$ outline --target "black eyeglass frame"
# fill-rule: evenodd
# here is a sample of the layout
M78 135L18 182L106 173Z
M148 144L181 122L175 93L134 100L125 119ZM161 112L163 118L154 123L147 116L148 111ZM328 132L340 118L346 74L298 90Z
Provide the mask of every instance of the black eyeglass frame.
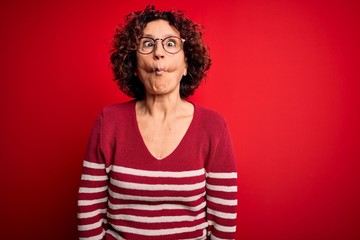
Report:
M154 42L154 46L152 50L148 53L141 52L140 49L139 51L140 46L138 47L137 52L139 52L141 54L146 55L150 54L154 52L155 48L157 45L157 41L160 40L163 48L167 53L172 54L176 54L180 52L183 49L184 45L185 39L175 36L167 36L169 37L161 38L157 38L155 39L151 37L140 37L139 40L140 43L140 40L145 38L150 39ZM165 48L164 43L165 40L170 38L175 38L180 39L182 44L181 43L181 48L176 52L175 53L167 51Z

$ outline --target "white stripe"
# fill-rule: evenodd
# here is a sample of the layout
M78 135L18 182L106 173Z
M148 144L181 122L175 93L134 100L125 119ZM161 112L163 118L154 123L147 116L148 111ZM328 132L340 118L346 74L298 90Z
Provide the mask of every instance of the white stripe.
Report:
M212 209L208 208L207 209L207 213L211 214L224 219L236 219L237 214L235 213L227 213L219 211L216 211Z
M105 164L103 164L95 163L84 160L83 165L85 167L95 169L105 169Z
M91 224L83 225L78 225L78 231L87 231L99 228L101 228L101 227L103 223L103 219L98 220L100 221Z
M225 239L218 238L212 234L211 233L210 239L213 240L223 240Z
M207 200L212 202L215 203L223 205L232 206L236 206L237 204L237 199L231 200L214 197L210 197L212 196L207 195Z
M197 231L198 230L207 228L208 224L208 223L205 222L196 226L190 227L175 228L169 229L156 229L152 230L146 229L142 229L130 227L122 226L111 224L114 229L120 232L125 232L132 233L145 236L159 236L175 234L189 232Z
M216 223L217 222L211 221L210 220L208 221L209 225L213 225L215 229L216 229L222 232L236 232L236 226L232 226L230 227L221 225Z
M181 184L183 185L177 184L144 184L128 182L120 181L110 178L110 183L118 187L129 189L141 190L156 191L163 191L167 190L176 191L190 191L200 189L204 187L205 187L205 181L199 183L193 184Z
M79 189L79 193L98 193L106 191L109 188L106 186L102 187L98 187L94 188L90 187L82 187Z
M78 215L77 215L79 219L90 218L96 216L100 214L102 214L106 213L107 210L105 209L97 209L95 210L90 212L78 213Z
M79 240L102 240L105 234L105 232L103 229L102 233L96 236L81 238L80 236Z
M237 186L228 186L216 185L206 184L207 189L214 190L214 191L231 192L237 192Z
M149 211L168 210L177 210L177 209L181 210L198 211L205 208L206 204L206 202L202 202L202 203L196 206L192 207L187 205L173 204L163 204L155 205L135 204L114 204L109 201L109 208L114 210L125 209L131 209Z
M188 202L195 201L201 198L201 197L205 196L205 192L202 193L198 195L190 196L192 197L170 197L172 196L166 197L158 197L140 196L130 195L120 194L109 190L109 194L113 197L118 199L129 200L135 200L151 202L164 201L177 201Z
M180 216L170 216L150 217L145 217L132 215L120 214L114 215L109 213L107 214L108 218L110 218L116 220L123 220L136 222L147 223L168 223L186 221L193 221L205 218L205 212L203 212L195 216L186 215Z
M100 203L107 202L107 197L105 197L100 199L84 200L79 200L78 202L78 206L88 206Z
M108 179L109 178L105 175L97 176L93 175L83 174L81 178L81 180L96 181L104 181Z
M211 233L210 239L213 240L234 240L232 239L227 239L219 238L212 234Z
M227 173L223 172L209 172L205 174L208 175L206 176L212 178L227 179L236 179L237 177L237 172L231 172Z
M115 239L120 240L126 240L123 238L118 234L110 229L109 229L105 232L107 233L114 237Z
M191 177L200 176L206 173L205 172L205 171L202 167L202 169L186 171L154 171L142 170L131 168L124 167L113 165L112 164L111 169L114 171L120 173L138 176L153 177L165 177L176 178Z
M206 240L207 238L207 230L205 229L203 229L203 233L202 236L199 237L195 239L194 238L188 239L189 238L185 239L181 239L184 240Z

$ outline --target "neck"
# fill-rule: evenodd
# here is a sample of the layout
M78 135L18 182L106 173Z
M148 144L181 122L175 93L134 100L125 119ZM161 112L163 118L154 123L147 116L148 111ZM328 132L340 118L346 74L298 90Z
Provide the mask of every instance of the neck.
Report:
M146 115L164 120L172 117L176 117L179 113L180 115L184 102L185 101L181 99L180 96L165 96L149 95L151 96L146 96L145 99L139 102L138 109L140 113Z

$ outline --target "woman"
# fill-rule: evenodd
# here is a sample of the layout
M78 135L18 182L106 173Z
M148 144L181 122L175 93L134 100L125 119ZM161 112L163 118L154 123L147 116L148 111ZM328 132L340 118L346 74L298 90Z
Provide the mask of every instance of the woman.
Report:
M155 10L153 6L149 6L143 11L133 13L127 16L125 25L117 30L114 40L114 47L111 58L115 78L121 90L135 99L128 102L108 106L103 109L94 126L89 142L84 162L78 203L79 239L235 239L236 225L237 185L235 159L228 130L224 119L219 114L186 100L199 85L211 63L198 25L183 16L182 12L163 12Z

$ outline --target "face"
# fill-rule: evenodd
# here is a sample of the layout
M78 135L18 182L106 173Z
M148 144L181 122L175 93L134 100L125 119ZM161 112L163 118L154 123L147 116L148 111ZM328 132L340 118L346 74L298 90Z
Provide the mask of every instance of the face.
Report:
M161 40L157 40L156 45L152 53L145 55L137 52L137 67L136 72L139 78L145 87L146 95L157 95L176 94L180 95L179 91L181 78L186 74L186 68L187 66L184 51L182 50L176 54L172 54L165 51L161 43ZM165 20L154 20L156 21L149 22L144 29L143 33L143 37L150 37L154 39L163 39L169 36L173 36L180 37L179 32Z

